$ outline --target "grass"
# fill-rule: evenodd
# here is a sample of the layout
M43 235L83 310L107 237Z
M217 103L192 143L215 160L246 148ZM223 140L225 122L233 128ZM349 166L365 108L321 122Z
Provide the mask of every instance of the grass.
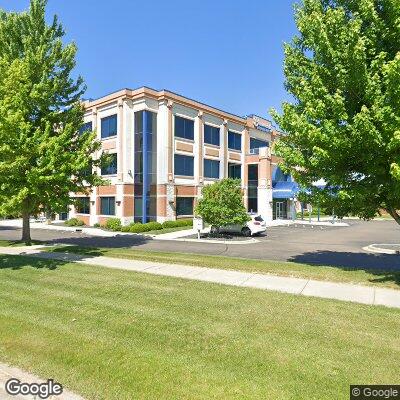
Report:
M301 263L247 259L219 256L215 256L186 253L151 251L138 250L131 248L95 248L74 246L60 247L49 248L45 251L64 252L68 252L96 256L105 256L117 258L139 260L214 268L236 270L248 272L269 273L281 276L291 276L319 280L350 283L366 285L396 289L400 289L400 271L391 271L360 269L302 264Z
M16 256L0 256L0 360L25 369L45 378L51 377L88 399L272 399L276 400L299 399L315 400L348 399L349 384L366 383L389 384L397 381L400 373L400 344L398 337L400 326L400 310L311 298L148 275L125 271Z

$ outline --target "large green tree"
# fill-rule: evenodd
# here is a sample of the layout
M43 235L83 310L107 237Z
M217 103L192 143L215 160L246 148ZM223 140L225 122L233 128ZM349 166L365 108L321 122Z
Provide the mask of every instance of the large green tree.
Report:
M29 12L17 13L0 11L0 215L17 214L23 217L23 241L30 242L30 216L44 211L61 212L71 203L70 192L87 192L91 186L101 183L100 178L92 173L92 166L98 165L99 160L91 164L91 155L100 148L100 143L95 140L95 134L89 131L82 132L83 110L80 99L85 89L82 78L72 79L72 72L75 65L76 44L63 45L64 30L55 16L51 24L47 24L45 18L46 0L31 0Z
M210 185L204 186L202 190L202 196L197 205L195 211L196 215L201 216L204 221L219 230L220 227L232 224L236 224L241 225L250 220L243 203L243 196L239 179L228 179L223 179Z
M324 190L313 188L311 197L317 196L336 210L340 214L352 213L366 219L372 218L383 208L399 223L400 195L400 0L305 0L295 7L295 18L299 32L285 48L284 72L286 79L285 85L294 100L283 104L283 114L273 111L276 121L287 134L276 146L276 153L284 158L283 168L292 173L297 181L304 187L312 187L313 182L324 179L328 185Z

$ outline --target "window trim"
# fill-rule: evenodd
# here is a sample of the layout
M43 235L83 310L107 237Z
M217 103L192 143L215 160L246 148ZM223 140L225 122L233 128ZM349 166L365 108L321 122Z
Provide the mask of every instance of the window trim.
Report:
M173 176L176 177L186 179L190 179L194 178L195 171L195 167L194 163L195 161L195 157L193 153L193 155L189 155L175 152L174 154L173 171ZM180 156L192 158L193 160L193 173L192 175L188 175L176 174L175 162L175 158L176 156Z
M221 146L221 127L219 126L208 123L204 123L203 126L203 144L206 145L216 147L216 148L220 148ZM217 129L219 130L218 139L218 144L209 143L205 141L205 127L207 126Z
M220 178L221 173L220 172L221 164L221 160L219 159L208 158L204 157L203 160L203 178L206 180L219 180ZM218 162L218 177L209 177L205 175L205 162L208 161L213 161Z
M231 129L228 129L227 136L227 147L228 151L231 151L235 152L242 153L243 145L243 137L242 133ZM230 148L229 145L229 133L231 133L239 135L241 138L241 147L240 149Z
M173 114L173 137L176 139L181 139L193 142L195 141L195 118L192 118L178 113L174 113L176 114ZM193 122L193 139L179 136L176 135L176 117Z
M110 139L115 138L118 136L118 113L114 113L100 118L100 139L103 140L101 141ZM116 130L115 134L103 137L103 129L102 124L103 120L108 119L112 119L110 118L115 117L116 121Z
M117 152L108 153L107 151L107 155L116 155L116 171L115 173L107 174L103 174L102 168L100 168L100 176L102 176L113 177L118 175L118 152L116 151Z
M104 217L111 217L116 216L116 204L117 200L115 195L113 196L99 196L100 200L100 210L99 216ZM104 198L114 198L114 214L102 214L102 199L106 199Z

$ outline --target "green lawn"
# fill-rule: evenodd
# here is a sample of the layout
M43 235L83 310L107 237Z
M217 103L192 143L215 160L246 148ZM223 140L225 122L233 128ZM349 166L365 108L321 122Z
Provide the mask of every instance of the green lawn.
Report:
M24 368L45 378L51 377L88 399L283 399L319 400L348 399L349 384L365 383L388 384L397 382L400 375L400 310L238 288L103 268L23 257L2 255L0 261L0 361Z
M378 286L396 289L400 289L400 271L384 271L380 270L376 271L365 270L361 268L357 269L349 269L334 267L304 264L288 262L246 259L218 256L201 255L188 253L165 252L137 250L132 248L95 248L72 246L63 248L60 246L56 248L50 248L46 251L54 251L58 252L62 251L96 256L100 255L118 258L134 259L141 260L216 268L237 270L249 272L270 273L282 276L292 276L304 278Z

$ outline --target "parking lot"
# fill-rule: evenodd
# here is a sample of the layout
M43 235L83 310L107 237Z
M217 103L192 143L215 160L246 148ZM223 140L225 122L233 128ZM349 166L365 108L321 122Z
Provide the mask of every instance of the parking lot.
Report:
M120 236L108 238L92 237L76 232L63 232L48 230L32 230L32 239L48 241L54 243L65 243L77 245L100 247L132 247L143 250L183 252L257 259L288 261L312 264L330 265L342 268L383 269L389 270L400 269L400 256L395 255L373 254L365 252L362 248L373 243L400 243L400 227L393 221L369 221L349 220L350 227L320 226L294 225L268 228L267 234L257 238L258 242L244 245L217 243L203 243L159 240L139 235L133 236ZM19 228L0 227L0 239L16 240L20 238L21 232Z

